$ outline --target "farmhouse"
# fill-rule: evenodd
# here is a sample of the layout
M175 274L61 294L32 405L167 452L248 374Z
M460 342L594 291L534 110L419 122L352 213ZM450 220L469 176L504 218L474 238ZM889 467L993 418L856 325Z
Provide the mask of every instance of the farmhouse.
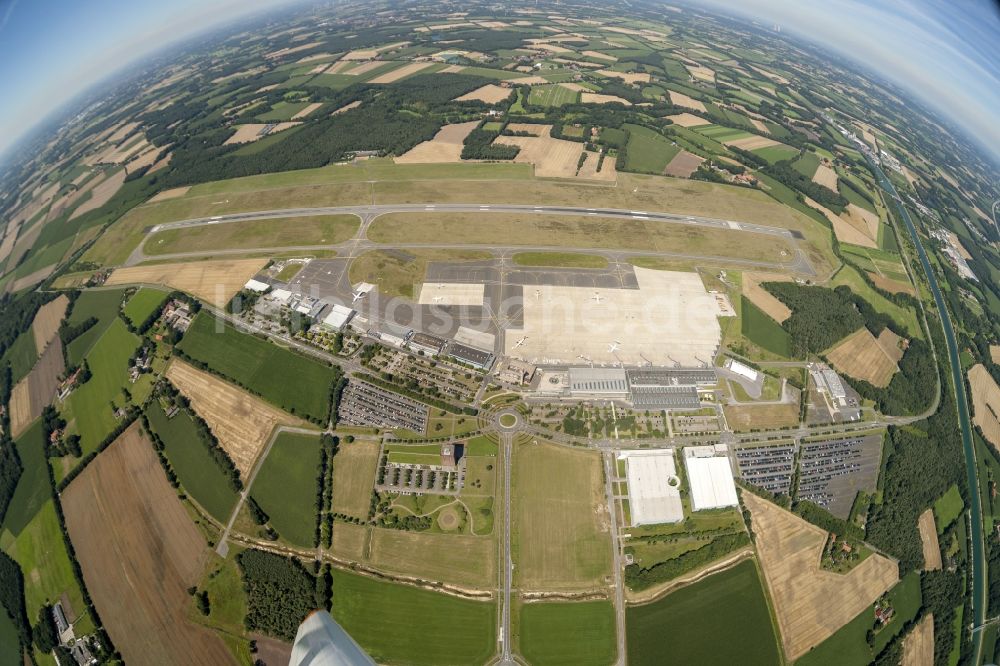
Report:
M680 492L680 483L676 473L673 448L659 450L634 450L620 452L619 459L625 459L630 511L633 525L640 525L681 522L685 517Z
M738 504L732 469L728 457L723 453L726 449L713 446L699 446L684 448L684 461L691 493L692 509L696 511L734 506Z

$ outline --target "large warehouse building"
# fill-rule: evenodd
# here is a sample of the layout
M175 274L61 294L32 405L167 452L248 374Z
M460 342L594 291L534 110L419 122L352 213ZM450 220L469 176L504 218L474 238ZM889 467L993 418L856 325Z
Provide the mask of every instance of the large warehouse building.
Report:
M596 289L592 287L541 285L533 288L537 297L523 299L523 327L507 329L505 336L505 354L539 365L579 365L581 358L596 365L611 365L672 367L677 365L695 367L711 364L720 341L721 331L717 318L723 314L714 295L707 292L699 274L692 272L660 271L635 267L638 289Z
M680 494L680 484L676 472L673 448L660 450L634 450L621 452L618 458L626 460L626 474L628 486L629 506L632 525L640 525L681 522L684 518L683 506Z
M733 472L723 444L718 447L709 446L685 447L684 452L684 462L691 494L692 510L696 511L736 506L738 502Z

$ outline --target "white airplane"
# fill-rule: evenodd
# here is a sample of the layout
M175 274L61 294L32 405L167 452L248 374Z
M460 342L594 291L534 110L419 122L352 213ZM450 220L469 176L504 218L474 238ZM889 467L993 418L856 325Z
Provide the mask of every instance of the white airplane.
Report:
M540 290L535 289L534 295L536 300L537 301L540 296Z
M516 349L523 345L527 339L527 335L518 340L513 347L513 349Z
M352 303L356 302L365 296L365 292L353 292L352 295Z
M609 349L608 348L608 353L614 353L618 348L621 343L620 341L615 341L612 343L608 343Z
M433 299L434 302L438 302L442 301L444 297L442 296L437 296L433 297Z
M602 298L599 293L600 292L595 292L593 298L597 303L601 303Z

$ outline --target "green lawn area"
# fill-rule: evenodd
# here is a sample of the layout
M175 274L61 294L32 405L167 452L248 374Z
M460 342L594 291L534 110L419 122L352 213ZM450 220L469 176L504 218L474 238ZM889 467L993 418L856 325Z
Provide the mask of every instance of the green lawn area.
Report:
M520 606L519 632L519 652L531 665L565 664L602 666L614 662L616 655L616 632L614 610L610 601L592 601L588 602L550 603L529 603Z
M956 485L954 483L943 496L934 502L934 512L938 533L942 532L956 520L961 514L964 509L964 503Z
M80 363L85 356L116 318L124 290L115 289L113 290L84 291L76 301L69 319L69 325L76 325L91 317L99 319L97 323L70 343L67 350L68 361L72 366Z
M283 538L296 545L308 548L313 546L317 516L315 505L317 488L316 481L320 458L319 438L315 436L285 433L280 433L276 439L251 488L252 497L269 516L271 525Z
M193 421L186 411L180 411L173 418L168 419L158 401L153 400L146 411L152 429L163 441L167 458L186 492L213 517L222 523L227 522L238 495L230 486L227 477L212 457L201 438Z
M631 124L627 124L623 126L628 130L629 134L625 164L622 168L629 171L635 171L645 173L662 174L667 165L680 150L680 148L654 130L642 126Z
M12 382L16 383L30 372L38 358L38 354L30 326L29 328L18 336L4 354L3 360L10 362L12 378Z
M47 462L44 451L44 435L41 420L37 420L14 442L23 470L4 518L3 528L16 536L28 525L44 503L52 496L46 468Z
M478 436L471 439L466 442L465 455L472 456L496 456L498 452L498 448L497 443L485 436Z
M376 580L334 568L332 615L341 625L378 663L420 666L441 666L485 663L496 650L496 603L467 600L417 588Z
M806 152L798 159L792 163L792 167L800 174L807 178L812 179L820 163L820 158L816 153L810 152Z
M94 450L117 425L111 405L113 400L117 406L123 406L122 390L127 384L127 370L128 360L139 344L138 337L129 332L122 321L116 318L87 355L87 359L92 375L90 380L72 393L68 400L67 420L75 421L75 430L81 437L81 445L84 455Z
M166 298L167 292L162 290L144 287L139 289L136 293L131 296L124 307L124 314L134 326L138 327L151 315L156 311Z
M524 252L513 255L514 264L521 266L542 267L602 268L608 267L608 260L603 256L565 252Z
M782 144L761 148L751 151L755 154L773 164L780 161L789 159L795 156L799 151L795 148Z
M741 310L742 333L748 340L766 350L783 357L789 357L791 353L791 340L787 332L777 323L744 296L742 300Z
M742 130L720 125L711 124L700 126L693 128L695 132L720 143L727 141L732 141L753 136L751 133Z
M313 420L326 421L329 411L329 388L336 377L336 371L322 363L299 355L261 339L238 331L226 323L221 334L215 331L216 318L203 312L197 316L179 346L183 352L258 394L266 400L293 414Z
M169 229L155 234L144 244L144 252L150 255L197 251L232 249L249 249L265 247L289 247L340 243L352 238L359 226L359 217L352 215L330 215L266 219L189 228L185 229Z
M544 85L532 86L528 98L529 105L538 105L548 107L554 107L576 102L579 98L579 93L571 90L559 84Z
M766 599L754 562L747 560L730 569L683 588L649 604L628 607L626 614L628 664L640 666L668 663L685 664L738 664L742 666L763 665L771 666L780 663L776 637Z

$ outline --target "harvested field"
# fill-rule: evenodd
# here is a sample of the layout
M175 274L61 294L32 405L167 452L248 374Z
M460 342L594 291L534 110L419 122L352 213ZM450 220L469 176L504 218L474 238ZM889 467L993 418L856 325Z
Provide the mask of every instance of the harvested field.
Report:
M540 76L528 76L515 79L511 79L510 82L515 85L545 85L550 83L549 81Z
M443 126L431 140L422 142L394 160L397 164L460 162L464 139L474 130L480 122L476 121L470 122L447 125Z
M674 105L692 109L703 112L707 112L704 104L700 101L692 98L687 95L670 90L668 92L671 101Z
M572 178L576 176L579 159L584 150L584 144L552 138L550 125L536 125L532 128L540 133L538 137L500 136L494 141L495 144L518 145L521 149L514 161L521 163L532 163L535 168L535 175L539 177ZM603 170L595 175L602 180L615 180L615 173Z
M764 122L757 118L750 117L749 120L754 126L757 130L766 133L770 135L771 131Z
M351 443L342 443L337 454L333 460L333 497L332 504L336 512L360 518L366 517L370 506L372 489L378 464L379 444L373 441L357 440Z
M778 141L763 136L751 135L753 136L739 138L722 142L726 145L750 151L758 149L781 145Z
M30 423L40 416L45 406L51 402L59 386L58 378L64 368L61 342L56 336L41 355L29 374L16 384L11 394L10 405L10 425L12 437L16 438L25 430Z
M680 150L671 160L664 169L664 175L687 178L691 176L699 167L704 162L704 158L684 150Z
M292 120L297 120L308 117L310 115L324 104L318 102L316 103L312 103L302 109L292 116Z
M893 376L899 369L896 361L885 352L867 328L862 328L848 336L825 353L837 370L857 379L866 381L874 386L882 388L887 387Z
M35 344L35 348L41 353L51 341L55 338L69 302L65 295L61 295L39 309L32 323L31 329Z
M0 243L0 265L8 257L13 249L16 242L20 224L11 222L8 226L2 240Z
M805 203L823 213L832 224L836 237L840 242L875 249L878 247L877 242L858 227L853 225L842 217L808 197L804 197Z
M956 250L964 259L969 260L973 259L972 255L967 250L962 244L958 236L953 232L948 232L952 244Z
M373 84L389 84L414 74L434 64L429 62L413 62L378 76L367 82Z
M648 83L650 80L650 74L646 72L634 72L630 73L626 72L620 72L604 69L606 70L598 70L597 73L608 77L621 79L624 82L628 84L641 83Z
M898 363L902 358L905 351L905 347L906 341L900 336L896 334L888 328L884 328L876 339L877 343L882 350L893 362Z
M359 100L357 100L341 107L332 112L331 116L340 114L360 106L362 102Z
M144 283L149 284L159 284L187 292L218 307L224 307L235 293L255 274L265 265L267 259L258 258L254 259L242 259L163 264L148 266L138 266L115 269L107 281L107 285Z
M838 191L838 177L835 171L824 163L820 163L816 171L812 177L813 182L831 189L834 193Z
M564 88L573 92L588 92L590 89L580 84L568 82L557 84Z
M597 153L587 152L587 156L586 160L577 173L577 178L588 179L614 180L617 178L616 163L616 157L606 157L601 165L601 170L597 172L597 168L600 158Z
M934 621L932 613L927 613L903 641L903 653L901 666L934 666Z
M610 62L617 62L618 58L612 55L607 54L592 50L582 51L581 55L593 58L598 59L606 60Z
M714 83L715 79L715 71L707 67L700 65L686 65L685 67L693 78L704 82Z
M123 169L106 178L98 185L91 190L91 196L74 210L69 219L72 220L82 215L87 212L98 209L109 201L114 196L124 183L126 174Z
M911 295L915 295L915 291L912 285L894 280L877 273L866 272L876 286L891 293L906 293Z
M459 73L465 70L465 67L461 65L449 65L443 69L437 71L437 73Z
M137 157L131 160L127 163L127 167L133 172L145 167L151 167L157 160L161 153L161 149L150 145L149 149Z
M993 362L1000 365L1000 345L990 345L990 355Z
M386 61L370 61L342 71L340 73L345 75L356 76L360 76L386 65Z
M17 292L40 283L50 275L56 269L56 263L43 267L10 283L8 290L10 292Z
M190 401L195 412L205 420L223 448L244 477L249 473L275 427L279 425L302 425L301 421L211 374L197 369L178 360L173 360L167 372L167 377Z
M490 537L455 534L420 533L412 531L376 528L372 530L369 551L369 564L381 570L402 575L416 576L426 580L485 589L496 583L496 542Z
M928 508L919 517L918 524L924 561L924 571L939 570L942 568L942 560L933 509Z
M977 364L968 371L968 379L970 387L974 413L974 422L982 431L987 440L996 448L1000 450L1000 389L987 370L982 364Z
M699 116L688 113L683 113L666 117L669 119L675 124L681 127L696 127L711 124L711 121L705 119Z
M880 554L872 554L845 575L820 569L821 554L828 536L824 530L773 504L746 491L741 497L752 515L752 524L759 556L771 596L786 658L790 661L797 659L856 617L898 581L898 564Z
M354 62L347 60L341 60L336 62L335 62L327 67L324 73L329 74L335 74L342 73L344 70L354 66Z
M298 125L300 123L294 122L279 122L270 131L265 134L261 133L264 128L269 125L262 123L250 123L236 126L236 132L225 141L223 145L241 144L254 142L264 137Z
M619 103L625 106L631 106L631 102L620 97L615 96L589 92L583 92L581 95L581 103L588 104L602 104Z
M182 197L186 195L191 188L191 186L184 186L165 190L160 192L150 199L149 199L147 203L153 203Z
M458 97L454 101L480 101L489 104L495 104L508 99L513 92L513 88L506 88L493 84L488 84L482 87Z
M880 221L878 215L852 203L847 206L844 216L847 221L867 235L870 238L877 241L879 224Z
M748 272L743 274L742 292L750 301L778 323L782 323L791 316L791 310L782 302L760 285L766 282L788 282L792 280L786 275L775 273L754 273Z
M150 443L142 435L136 423L102 453L63 492L66 525L88 589L112 641L127 663L174 664L231 664L235 662L221 639L211 631L186 620L191 601L186 589L199 581L207 545L166 479Z

